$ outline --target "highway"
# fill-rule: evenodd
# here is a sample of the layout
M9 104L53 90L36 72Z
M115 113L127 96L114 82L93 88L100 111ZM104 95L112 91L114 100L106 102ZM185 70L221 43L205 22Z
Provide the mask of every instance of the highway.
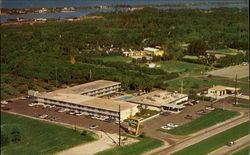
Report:
M249 135L245 136L235 141L237 143L232 146L224 146L208 154L209 155L229 155L233 153L234 152L235 152L243 147L248 145L250 141L250 138Z
M248 113L241 113L243 114L239 116L231 119L224 122L200 131L191 135L188 137L187 138L178 140L175 144L168 146L164 146L159 148L145 153L145 155L164 155L173 153L183 149L187 147L197 143L203 140L222 132L227 130L231 128L249 120Z

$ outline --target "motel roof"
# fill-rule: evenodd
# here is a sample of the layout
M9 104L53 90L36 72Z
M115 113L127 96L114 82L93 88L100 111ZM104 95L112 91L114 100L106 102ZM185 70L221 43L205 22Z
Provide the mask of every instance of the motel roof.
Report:
M182 94L169 92L162 90L158 90L151 92L147 94L141 96L133 97L132 99L126 100L133 103L145 104L155 106L162 106L169 103L172 103L177 100L187 96L188 95Z
M98 98L84 95L72 94L58 93L54 91L54 92L47 93L40 96L38 97L40 98L44 98L48 99L53 100L70 103L74 104L87 106L95 108L104 109L104 110L119 111L119 103L120 105L121 111L129 109L131 109L137 106L137 105L132 104L124 101L119 101L108 99Z
M164 106L176 109L182 109L186 107L182 105L172 104L165 104Z
M236 89L232 87L220 86L222 85L218 85L217 86L213 86L213 87L208 89L213 90L222 91L227 90L233 91ZM236 88L237 91L242 90L240 88Z
M93 91L107 87L113 86L114 85L121 84L120 82L116 82L104 80L99 80L95 81L79 85L63 89L57 90L54 92L63 93L78 94L82 94L88 92Z

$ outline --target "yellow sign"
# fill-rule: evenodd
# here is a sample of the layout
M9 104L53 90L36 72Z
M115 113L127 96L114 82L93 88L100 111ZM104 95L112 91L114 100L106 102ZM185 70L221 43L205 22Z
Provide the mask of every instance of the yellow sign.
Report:
M128 118L129 125L128 128L129 134L134 135L138 135L139 131L140 121L139 119L134 117L129 117L131 118Z

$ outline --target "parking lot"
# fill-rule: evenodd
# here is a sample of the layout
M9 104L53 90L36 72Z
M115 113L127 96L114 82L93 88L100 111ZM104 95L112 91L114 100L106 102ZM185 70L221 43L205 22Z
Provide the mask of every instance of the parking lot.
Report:
M8 111L20 114L38 118L40 117L41 120L45 119L54 122L59 122L69 124L73 126L79 126L85 128L90 128L92 125L92 129L97 130L103 131L109 133L118 133L119 129L118 130L118 125L114 122L106 122L98 120L91 119L85 118L85 115L78 116L74 115L66 114L66 112L56 112L57 108L45 108L42 106L31 106L33 107L27 106L34 100L30 99L21 99L9 103L3 106L5 108L1 107L1 110L6 109L3 111ZM122 133L126 131L122 130L121 130ZM46 117L42 115L44 115L49 115Z

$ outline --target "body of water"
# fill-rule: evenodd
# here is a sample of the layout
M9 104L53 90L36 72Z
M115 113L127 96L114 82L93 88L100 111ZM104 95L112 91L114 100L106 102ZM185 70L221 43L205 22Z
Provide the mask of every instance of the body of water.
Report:
M88 6L101 6L124 5L140 5L161 4L172 4L195 3L203 3L226 2L249 2L245 0L188 0L2 0L2 8L51 8L55 7ZM9 19L14 19L18 17L21 18L25 18L29 19L36 18L51 18L62 19L72 17L78 17L87 15L87 14L99 11L103 11L103 12L119 10L120 11L126 11L129 9L114 9L110 8L108 9L87 9L77 10L73 12L47 13L39 14L34 13L26 14L11 15L1 16L1 23L6 22L8 18ZM208 9L218 7L237 7L239 8L248 7L248 4L229 4L227 5L202 5L198 6L178 7L158 7L156 8L163 9L174 9L191 8Z
M123 100L127 100L133 98L133 96L124 96L122 97L113 99L115 100L122 101Z
M98 6L103 5L101 6L120 5L139 5L160 4L165 4L186 3L203 3L224 2L249 2L246 0L2 0L2 8L45 8L60 7L81 6Z

